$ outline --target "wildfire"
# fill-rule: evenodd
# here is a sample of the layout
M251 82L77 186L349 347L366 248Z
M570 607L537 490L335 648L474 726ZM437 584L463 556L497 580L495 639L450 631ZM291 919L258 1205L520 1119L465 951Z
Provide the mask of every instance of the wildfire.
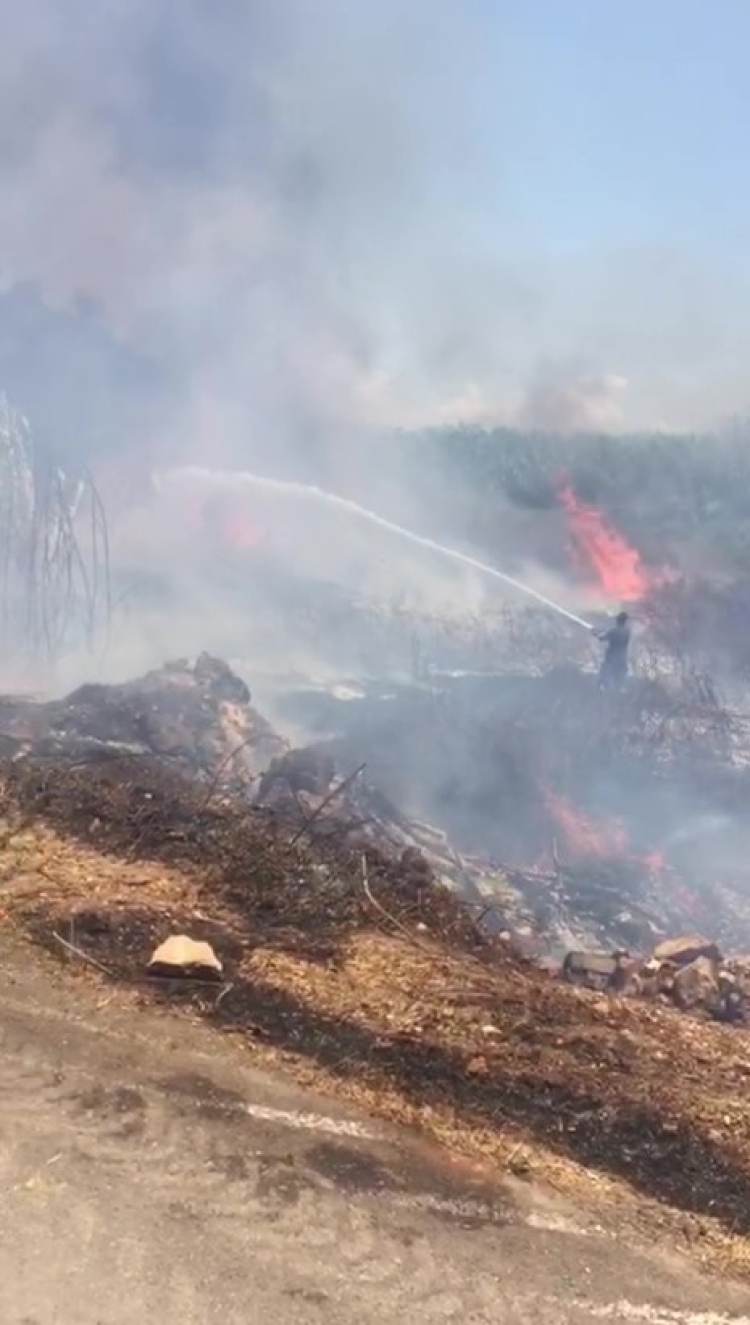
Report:
M663 853L657 849L644 853L642 860L652 874L656 874L663 873L667 868L667 861Z
M266 541L267 535L263 528L254 523L245 503L210 498L192 502L184 508L189 522L196 530L209 532L233 548L240 551L258 547Z
M225 540L232 546L240 550L260 546L266 539L265 531L251 522L247 514L238 510L228 510L222 525L222 534Z
M544 801L551 818L559 829L567 850L572 857L604 860L619 856L631 863L644 867L651 877L669 884L669 892L675 904L694 917L697 924L705 925L709 913L704 899L693 889L685 885L676 874L661 851L653 849L641 854L631 853L626 829L619 819L609 819L595 825L564 796L547 788L544 792Z
M595 506L584 502L578 497L568 479L563 476L558 480L557 491L560 502L566 513L573 556L589 575L595 575L596 586L604 591L608 597L627 602L638 600L663 579L663 574L649 572L642 563L638 551L629 545L625 538L609 524L603 513Z
M568 850L578 857L606 857L625 853L627 846L627 835L623 826L617 819L596 826L576 809L567 798L548 789L545 793L545 801L548 811L562 833Z
M629 840L625 825L618 819L607 819L596 825L584 815L563 795L548 789L544 793L545 804L550 815L561 832L567 850L574 856L581 858L609 858L620 856L632 862L644 866L651 875L663 875L669 868L667 860L657 848L640 855L634 854L629 849Z

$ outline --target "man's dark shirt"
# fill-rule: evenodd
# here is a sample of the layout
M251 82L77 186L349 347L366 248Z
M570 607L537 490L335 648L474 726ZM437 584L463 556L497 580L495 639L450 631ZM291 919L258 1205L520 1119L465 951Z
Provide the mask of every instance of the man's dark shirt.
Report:
M609 630L600 636L601 640L607 644L605 661L617 664L621 666L625 663L631 636L630 627L628 623L619 624L615 623Z

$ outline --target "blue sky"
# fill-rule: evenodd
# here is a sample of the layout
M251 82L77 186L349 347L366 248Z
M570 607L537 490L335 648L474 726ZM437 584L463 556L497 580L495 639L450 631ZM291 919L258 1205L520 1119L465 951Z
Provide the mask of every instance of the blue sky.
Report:
M590 0L529 0L509 6L487 4L487 17L500 51L511 49L513 67L508 70L513 133L513 186L518 188L524 213L540 240L553 249L592 244L597 246L639 243L704 247L712 255L719 244L742 249L747 241L750 210L750 159L747 142L750 103L746 68L750 47L750 8L736 0L723 0L717 5L664 0L609 3Z
M467 419L546 426L703 428L750 411L750 160L746 147L750 6L727 0L715 6L672 0L432 0L229 0L211 7L198 0L105 0L93 10L87 0L33 0L6 19L0 88L0 380L49 431L89 436L103 447L167 441L196 455L221 443L238 453L266 437L271 448L362 426Z

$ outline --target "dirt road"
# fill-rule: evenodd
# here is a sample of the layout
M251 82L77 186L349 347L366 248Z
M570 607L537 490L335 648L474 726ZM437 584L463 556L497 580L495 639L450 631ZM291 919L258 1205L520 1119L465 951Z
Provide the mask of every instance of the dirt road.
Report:
M274 1322L278 1325L374 1325L386 1321L580 1325L599 1320L675 1325L750 1325L750 1286L704 1280L683 1258L624 1243L562 1202L518 1182L501 1187L480 1184L400 1134L253 1069L241 1046L176 1016L130 1007L97 985L74 981L26 949L5 940L0 945L0 1180L4 1210L0 1238L0 1319L6 1325L194 1325Z

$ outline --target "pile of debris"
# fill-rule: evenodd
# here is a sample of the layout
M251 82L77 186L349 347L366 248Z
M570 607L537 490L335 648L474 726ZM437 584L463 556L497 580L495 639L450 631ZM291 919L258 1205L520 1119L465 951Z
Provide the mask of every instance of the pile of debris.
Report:
M364 778L365 765L361 764L346 776L338 775L333 757L326 749L313 746L291 750L273 759L259 783L254 805L287 821L304 823L310 836L340 842L350 848L376 847L392 855L419 849L429 855L434 874L452 873L460 859L452 850L444 831L406 817L392 801Z
M365 759L368 778L410 818L440 824L487 902L498 892L513 914L512 922L565 947L575 944L647 950L661 939L687 929L710 930L725 947L750 948L750 837L744 808L750 791L750 730L709 695L648 680L635 681L624 695L600 700L589 677L565 668L545 676L450 677L432 690L392 686L389 694L373 689L357 697L295 696L296 716L313 721L320 710L319 731L338 766L352 768Z
M507 933L518 949L555 967L566 948L622 948L643 952L684 927L709 928L725 946L750 940L750 921L734 891L684 887L678 874L632 850L577 856L550 815L550 803L562 805L540 782L540 770L554 782L576 758L601 771L606 756L621 781L628 771L644 775L644 755L624 747L619 728L629 715L620 715L615 730L606 715L592 715L586 677L504 678L490 697L422 695L366 705L345 739L294 750L254 708L247 685L223 662L204 653L193 662L175 661L123 685L84 685L65 698L44 703L10 698L0 699L0 755L20 766L30 758L36 766L108 769L112 784L144 780L147 764L197 783L200 803L215 805L224 796L239 796L254 816L274 826L286 837L353 853L378 852L410 879L430 879L459 897L485 932ZM744 806L748 773L729 770L734 782L721 792ZM423 789L430 777L433 785L423 804L405 788ZM138 811L144 833L150 799ZM604 739L617 742L614 752L601 749ZM653 800L660 789L653 779L648 788ZM427 821L433 806L440 828ZM716 786L718 773L712 764L710 782ZM659 745L655 764L662 768Z
M444 831L406 817L396 805L363 777L364 765L345 775L338 775L332 753L313 747L293 750L252 705L249 687L222 661L204 653L194 661L179 660L122 684L86 684L62 699L42 703L10 696L0 700L0 753L20 767L30 761L35 769L46 763L53 769L94 767L125 788L136 775L146 787L148 767L205 784L204 802L214 804L222 796L239 795L256 815L278 825L293 841L302 837L348 851L378 851L407 875L429 877L479 904L484 896L476 883L477 869L453 850Z
M8 697L0 701L0 752L19 758L31 752L37 760L92 762L150 757L189 775L211 779L219 786L238 793L248 792L274 757L284 753L289 747L252 705L249 689L225 662L205 653L193 661L172 661L140 678L120 684L85 684L62 699L42 703Z
M648 999L724 1022L744 1023L750 1020L750 956L725 960L716 944L701 935L686 935L659 943L647 958L637 959L622 951L607 953L569 951L563 963L562 974L567 981L587 988Z

